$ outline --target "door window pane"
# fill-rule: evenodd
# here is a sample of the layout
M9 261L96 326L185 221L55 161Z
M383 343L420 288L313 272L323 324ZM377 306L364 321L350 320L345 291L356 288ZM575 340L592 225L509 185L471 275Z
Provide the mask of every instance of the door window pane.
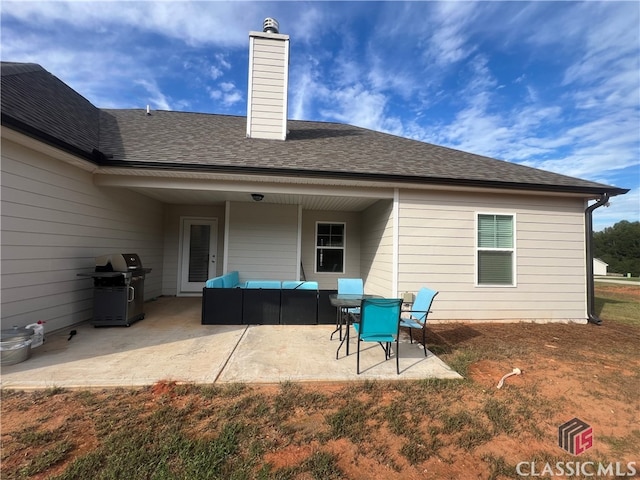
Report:
M191 225L190 230L189 262L188 279L189 282L205 282L208 278L210 234L210 225Z

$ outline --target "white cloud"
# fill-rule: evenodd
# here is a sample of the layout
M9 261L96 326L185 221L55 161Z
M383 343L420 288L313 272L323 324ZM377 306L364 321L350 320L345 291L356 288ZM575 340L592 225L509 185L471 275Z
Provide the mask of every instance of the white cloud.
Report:
M220 69L215 66L211 66L210 69L210 77L215 80L216 79L223 75L223 73Z
M472 2L440 2L435 4L433 12L433 17L426 22L432 32L425 54L428 62L436 66L444 66L457 63L471 55L476 47L469 42L468 25L472 22L476 9Z
M222 68L229 70L231 67L231 65L224 54L220 53L218 53L214 55L214 57Z
M230 46L239 46L247 44L248 18L260 18L258 12L261 8L258 3L240 2L172 2L156 1L120 2L92 2L88 1L70 2L55 1L29 2L20 2L4 1L2 5L2 14L27 22L34 22L40 25L50 24L62 29L69 25L76 29L92 32L99 26L104 29L118 28L132 28L138 31L154 33L181 40L190 45L212 44Z
M290 97L289 110L291 118L303 120L308 119L308 113L307 109L308 105L313 99L312 95L315 93L315 84L312 76L312 72L310 68L305 68L304 71L298 73L297 75L290 84Z
M150 104L156 109L161 110L170 110L172 109L168 99L166 95L162 93L158 85L153 81L148 80L144 79L139 79L135 81L135 84L142 86L151 96L149 99Z
M224 100L223 101L226 106L229 106L234 105L239 102L242 101L243 97L241 93L238 91L234 91L229 93L228 93L224 96Z
M285 33L290 34L291 38L301 42L313 42L318 40L318 30L324 30L326 26L331 24L331 13L316 7L313 3L309 3L306 8L299 11L290 11L282 16L278 15L278 19L280 19L281 33Z
M383 117L385 102L384 95L366 90L362 85L357 84L345 88L337 89L327 92L336 100L333 102L333 109L324 109L323 113L325 117L366 128L375 129L379 129L383 121Z
M230 62L227 59L227 55L221 53L217 53L213 55L214 61L211 65L204 59L199 59L198 62L202 62L208 66L208 71L210 79L216 80L224 75L231 70L232 66Z
M227 92L227 93L236 89L235 85L233 83L229 82L221 82L220 85L220 89L221 87L222 91Z
M221 82L217 88L208 87L207 89L210 99L218 101L218 105L222 105L225 109L233 106L242 101L244 97L234 84L230 82Z

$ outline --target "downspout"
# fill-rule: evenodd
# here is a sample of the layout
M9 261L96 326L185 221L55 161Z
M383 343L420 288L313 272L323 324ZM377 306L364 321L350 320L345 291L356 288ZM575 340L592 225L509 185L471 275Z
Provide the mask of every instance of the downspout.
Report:
M602 325L602 320L595 314L595 290L594 283L593 260L592 237L593 239L592 213L595 209L608 204L609 198L608 194L604 193L597 202L590 206L585 211L586 236L585 241L586 248L587 296L587 318L588 322L598 325Z

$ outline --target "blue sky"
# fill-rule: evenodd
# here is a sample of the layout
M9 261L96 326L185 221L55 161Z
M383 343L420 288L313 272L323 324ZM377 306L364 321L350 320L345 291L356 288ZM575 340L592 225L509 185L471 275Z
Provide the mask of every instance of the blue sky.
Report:
M249 30L261 30L264 17L274 17L280 22L280 32L291 36L289 118L343 122L629 189L629 194L613 198L609 208L598 208L594 214L595 231L624 220L640 221L640 2L618 2L261 2L77 1L1 1L1 60L38 63L101 108L145 108L246 115Z

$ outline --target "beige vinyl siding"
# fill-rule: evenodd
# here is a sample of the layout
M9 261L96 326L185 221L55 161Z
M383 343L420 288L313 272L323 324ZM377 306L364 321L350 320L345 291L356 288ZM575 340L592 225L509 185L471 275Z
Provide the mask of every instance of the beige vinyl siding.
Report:
M251 36L251 52L250 65L248 119L248 136L253 138L284 139L286 135L285 129L287 113L288 50L289 46L288 36L279 35L268 38L262 38L258 36Z
M440 291L431 317L436 320L584 320L586 316L585 258L584 245L584 203L582 199L560 198L533 195L527 196L488 194L484 195L440 192L401 191L400 197L399 291L417 291L423 284ZM477 286L475 282L476 256L476 217L477 213L515 214L516 248L516 287L499 287Z
M2 291L2 327L27 324L44 319L48 332L91 318L92 308L93 281L76 276L80 272L92 272L95 267L95 256L111 253L138 253L145 267L153 268L153 272L146 277L145 297L150 298L161 294L163 226L163 209L160 203L130 191L95 187L90 173L3 138L2 145Z
M241 281L252 280L295 280L297 273L298 206L294 205L281 205L253 202L254 203L233 202L230 207L229 221L228 258L228 271L238 270Z
M224 220L225 210L224 206L166 205L164 228L165 232L162 288L162 294L174 296L178 294L179 250L181 231L181 217L214 218L218 219L216 274L220 276L223 272L224 234Z
M344 212L305 210L302 214L302 244L301 261L308 281L317 281L320 289L330 290L337 288L337 279L341 277L352 278L361 278L361 266L360 261L361 251L360 214L355 212ZM324 272L315 274L316 237L316 222L331 223L345 223L345 273Z
M361 264L362 274L365 278L365 293L386 296L390 296L393 289L393 202L388 200L382 200L367 209L362 214L362 235Z

